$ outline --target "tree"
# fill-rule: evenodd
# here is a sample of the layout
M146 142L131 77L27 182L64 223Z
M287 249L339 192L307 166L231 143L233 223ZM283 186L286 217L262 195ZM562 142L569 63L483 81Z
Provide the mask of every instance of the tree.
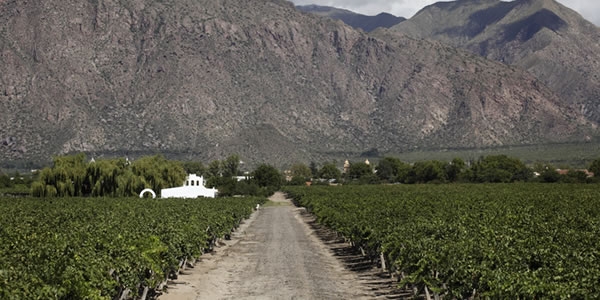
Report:
M594 177L599 177L600 179L600 159L597 159L593 161L590 166L589 169L590 172L594 173Z
M316 163L313 161L312 161L309 166L313 178L319 177L319 170Z
M312 177L312 173L311 169L304 164L300 163L295 163L297 164L292 165L290 169L292 177L295 177L304 178L304 180L309 179Z
M209 163L208 170L208 176L211 177L220 177L222 174L222 165L220 161L218 160L216 160Z
M88 162L86 157L84 153L80 153L75 155L69 156L58 156L53 159L55 169L60 169L64 170L63 178L60 179L66 184L73 184L73 190L71 196L83 196L83 187L86 175L86 170ZM62 192L60 188L58 190L59 196L68 196L63 194L64 190ZM55 182L55 186L58 187L58 182Z
M222 165L220 161L218 160L217 160L210 162L207 171L206 186L209 187L214 187L218 185L220 176L221 178L222 172Z
M396 166L398 159L390 157L384 157L383 159L379 161L378 165L376 166L377 176L382 180L389 182L393 182L396 180L397 174L397 168Z
M259 187L271 187L276 189L280 189L283 179L281 173L274 167L266 164L262 164L252 173L253 181L257 183Z
M562 177L562 182L571 183L583 183L587 182L588 177L587 173L581 170L575 170L571 169L567 174L567 175Z
M413 165L411 172L411 177L410 182L421 183L426 183L434 181L441 182L445 182L447 178L446 177L445 167L446 163L439 161L426 161L422 162L418 162Z
M549 183L553 183L558 182L561 178L562 177L560 173L556 170L556 168L550 165L547 165L545 169L544 168L540 174L540 177L543 182Z
M37 182L32 183L31 188L31 193L33 197L39 197L41 198L46 196L46 193L45 184L40 181L35 181Z
M348 176L352 179L359 179L363 177L364 176L369 176L373 175L373 171L372 166L364 162L359 162L357 163L351 163L350 168L348 172Z
M376 168L377 172L377 177L382 180L389 182L404 182L408 173L411 167L400 160L396 158L390 157L385 157L381 160L380 160Z
M548 166L546 163L540 162L539 161L534 163L531 169L533 169L531 170L540 174L544 171L545 171Z
M291 185L302 185L306 183L307 181L311 181L312 177L312 173L311 169L304 164L300 163L295 163L297 164L292 165L290 169L290 174L292 177L290 182L288 183Z
M472 180L478 182L503 182L526 181L530 180L533 176L533 171L519 160L515 158L511 158L505 155L497 155L495 156L489 156L481 158L472 166Z
M240 158L239 156L234 154L235 155L231 155L225 159L222 163L222 170L223 174L221 174L225 177L228 177L237 176L238 174L240 162Z
M328 179L326 180L334 179L338 180L341 176L341 172L336 166L334 163L327 163L320 169L319 173L319 177L323 179Z
M260 196L260 190L257 184L249 181L243 180L239 182L237 182L236 187L235 194L238 195Z
M0 171L0 188L11 187L13 186L13 184L8 175L6 175Z
M48 197L57 196L61 197L78 196L106 196L119 197L136 195L144 188L151 188L156 191L166 187L179 186L184 182L186 174L184 169L180 163L167 160L161 156L143 157L131 164L124 159L99 160L92 163L87 163L84 155L80 154L73 156L55 157L53 168L45 168L40 172L39 181L32 185L32 194L41 197Z
M218 189L220 197L221 196L227 197L235 195L237 184L238 183L236 179L230 176L224 176L222 177L217 177L215 183L215 187Z
M146 188L150 188L155 191L159 191L163 188L176 187L184 183L186 176L185 170L184 169L180 162L170 161L166 160L162 155L154 155L156 156L143 157L133 162L131 165L132 170L135 175L142 177L146 184ZM127 163L123 160L117 160L116 163L117 164L116 169L112 169L113 177L118 176L119 168L123 171L123 167ZM116 181L116 178L110 177L111 182Z
M448 180L448 181L453 182L458 181L461 176L465 170L465 161L460 158L454 158L451 163L447 164L445 168L446 176Z
M196 162L188 161L190 162L185 162L182 164L184 169L185 169L186 173L191 174L196 174L199 176L201 176L205 174L207 170L205 166L204 166L202 162Z
M295 176L294 177L293 176L289 182L287 182L287 185L296 186L298 186L305 185L307 181L305 177L301 177Z

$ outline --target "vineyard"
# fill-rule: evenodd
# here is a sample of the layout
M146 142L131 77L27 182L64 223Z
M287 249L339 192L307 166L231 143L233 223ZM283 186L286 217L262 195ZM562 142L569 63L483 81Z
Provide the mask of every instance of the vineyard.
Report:
M112 198L28 199L0 198L0 299L125 299L135 297L142 298L149 295L188 261L193 261L210 248L215 239L228 235L242 220L250 215L254 206L265 201L261 198L234 198L179 200L159 200L124 198L118 199Z
M383 261L383 265L399 280L399 287L413 289L415 294L425 294L434 298L555 299L600 299L600 189L595 185L498 184L500 185L418 185L287 188L288 195L317 216L319 222L335 230L375 261Z

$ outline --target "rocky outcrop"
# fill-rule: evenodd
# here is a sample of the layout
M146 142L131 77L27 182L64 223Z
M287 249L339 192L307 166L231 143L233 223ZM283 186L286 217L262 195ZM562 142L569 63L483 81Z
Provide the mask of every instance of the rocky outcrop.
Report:
M518 0L510 3L498 0L483 0L479 1L461 0L454 2L442 2L426 7L409 20L394 27L395 30L414 37L438 40L453 46L462 48L491 59L523 68L534 75L549 87L569 106L581 112L590 120L596 123L600 122L600 29L586 20L574 11L553 0Z

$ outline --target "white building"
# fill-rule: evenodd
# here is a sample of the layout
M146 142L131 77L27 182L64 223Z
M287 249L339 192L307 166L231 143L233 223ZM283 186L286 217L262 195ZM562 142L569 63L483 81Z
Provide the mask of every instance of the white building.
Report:
M234 178L237 182L250 180L252 177L253 176L246 175L244 176L233 176L233 180Z
M204 186L204 180L202 176L198 176L195 174L189 174L183 186L174 188L162 189L161 192L161 198L195 198L202 197L215 198L218 191L216 188L209 189Z

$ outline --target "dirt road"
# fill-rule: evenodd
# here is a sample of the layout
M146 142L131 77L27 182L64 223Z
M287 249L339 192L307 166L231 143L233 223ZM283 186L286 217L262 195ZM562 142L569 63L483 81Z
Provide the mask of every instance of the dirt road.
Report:
M313 231L302 219L299 208L294 207L280 192L271 197L272 205L262 208L234 234L231 241L227 241L225 246L217 248L214 253L205 255L197 265L170 285L166 293L159 297L159 300L184 299L345 299L375 299L366 286L361 284L358 274L346 269L342 263L332 255L332 251L315 235Z

